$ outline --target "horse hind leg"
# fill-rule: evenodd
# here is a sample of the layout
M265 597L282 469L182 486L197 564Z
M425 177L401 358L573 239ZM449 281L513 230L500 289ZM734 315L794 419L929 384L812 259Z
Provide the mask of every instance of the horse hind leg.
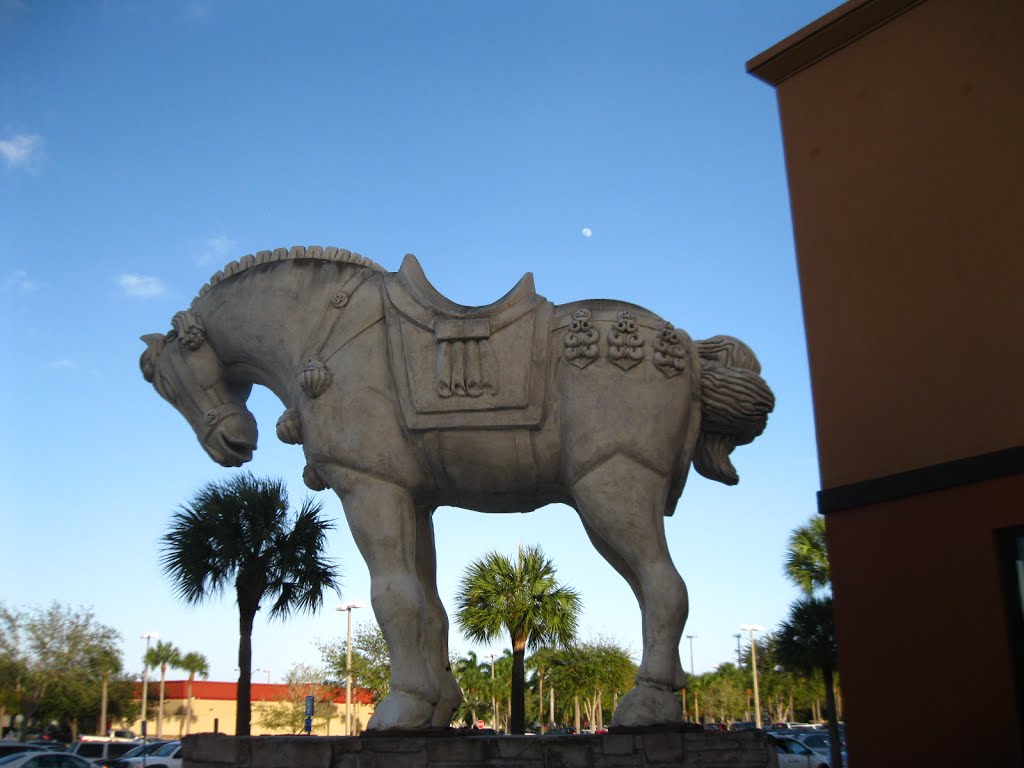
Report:
M424 653L430 671L435 678L438 692L438 700L431 718L431 728L447 728L451 723L452 715L463 700L463 694L450 666L448 643L449 624L447 615L437 590L436 569L436 551L432 518L435 507L418 507L416 511L416 569L426 602L425 613Z
M599 552L627 580L637 597L643 620L643 655L636 679L637 686L621 700L612 718L612 726L638 726L680 722L681 704L675 692L685 684L678 649L688 611L688 599L685 585L671 559L665 538L663 517L669 484L664 476L624 455L617 455L593 469L574 484L572 490L584 526Z

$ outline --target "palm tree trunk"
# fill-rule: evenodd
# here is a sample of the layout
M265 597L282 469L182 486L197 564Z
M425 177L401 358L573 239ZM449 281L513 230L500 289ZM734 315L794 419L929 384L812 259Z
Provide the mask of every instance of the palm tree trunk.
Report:
M513 661L511 687L510 712L510 732L514 735L525 735L525 639L513 639Z
M109 671L104 670L102 674L101 693L100 722L97 732L102 735L107 734L107 711L108 697ZM3 716L0 716L1 721Z
M195 672L190 672L188 679L187 692L185 735L190 734L190 727L192 716L192 706L193 684L195 676Z
M249 736L251 731L251 680L252 646L251 641L255 610L247 610L242 607L243 603L240 595L239 606L240 617L239 632L240 636L238 654L239 678L237 685L236 730L236 736Z
M165 688L165 677L167 665L162 663L161 668L161 676L159 694L159 707L157 715L157 739L163 739L162 728L162 724L164 704Z
M822 665L822 672L825 688L825 697L826 715L828 720L830 741L831 761L832 768L843 768L841 753L841 744L836 713L836 703L833 676L831 665Z

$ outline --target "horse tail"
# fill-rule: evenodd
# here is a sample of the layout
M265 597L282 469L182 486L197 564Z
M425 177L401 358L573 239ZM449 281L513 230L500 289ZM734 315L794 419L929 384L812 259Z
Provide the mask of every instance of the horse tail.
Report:
M763 432L770 412L774 409L775 399L771 390L759 374L761 367L752 350L739 340L728 336L716 336L696 343L701 365L701 424L693 461L695 469L703 476L730 485L738 484L739 476L728 457L737 446L750 443Z

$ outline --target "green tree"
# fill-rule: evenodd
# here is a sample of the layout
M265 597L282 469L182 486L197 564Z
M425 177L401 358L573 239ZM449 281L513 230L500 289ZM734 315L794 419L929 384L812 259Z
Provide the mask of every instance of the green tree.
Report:
M144 655L144 663L147 667L160 668L159 703L157 714L157 728L156 739L163 739L163 722L166 674L168 667L178 667L181 656L180 650L168 641L158 640Z
M510 725L512 734L523 734L525 730L525 651L546 644L566 645L574 639L581 603L578 593L573 589L560 585L555 578L555 568L539 547L521 547L514 561L496 552L489 553L482 559L471 563L465 571L458 590L456 620L460 629L467 638L480 642L492 642L507 633L512 643L512 668Z
M209 674L209 666L208 661L202 653L192 651L182 655L177 666L188 673L187 690L187 702L185 710L185 725L184 730L185 734L189 734L192 720L192 706L193 684L197 675L203 679L207 678Z
M550 652L549 684L554 686L563 700L572 696L575 720L577 704L580 708L580 719L585 719L593 727L602 727L605 711L611 714L611 703L620 694L633 688L637 667L627 651L612 640L604 638L582 643L575 643L564 649Z
M832 597L805 596L792 605L787 620L783 622L777 634L777 649L779 659L783 666L799 672L809 673L817 669L821 673L825 689L825 702L830 734L832 765L842 768L841 748L836 713L834 683L834 674L838 667L838 648L835 640Z
M172 517L171 530L162 537L161 563L178 596L187 603L198 604L222 592L233 582L239 613L239 633L236 735L251 734L251 642L254 617L264 601L270 601L269 617L284 619L294 611L314 612L322 606L325 591L338 589L334 564L324 557L326 532L333 526L320 517L321 505L307 498L296 515L290 519L286 488L280 479L257 478L247 472L225 481L208 483Z
M90 610L67 607L55 602L48 607L17 611L0 605L0 683L3 687L3 705L24 714L27 724L36 725L54 720L69 723L76 739L80 720L96 718L100 708L104 670L119 670L121 665L120 637L114 629L98 622Z
M784 567L787 578L806 594L811 596L816 590L830 587L830 563L827 548L825 518L820 515L815 515L805 524L793 530L788 541Z
M492 694L490 673L487 665L479 661L475 652L469 651L465 657L454 660L451 666L463 693L463 700L453 717L456 721L472 727L479 718L479 713L491 711Z
M353 631L352 668L352 683L354 687L363 689L369 692L375 704L389 695L391 668L388 646L378 625L374 624L359 624ZM343 685L346 679L347 653L345 641L319 644L321 656L327 668L328 676L338 680Z
M256 715L258 724L263 728L297 734L304 730L306 696L314 696L314 705L312 719L312 731L326 731L330 719L336 716L338 708L333 702L338 688L324 684L326 670L295 663L285 676L286 692L279 701L271 704L258 704Z

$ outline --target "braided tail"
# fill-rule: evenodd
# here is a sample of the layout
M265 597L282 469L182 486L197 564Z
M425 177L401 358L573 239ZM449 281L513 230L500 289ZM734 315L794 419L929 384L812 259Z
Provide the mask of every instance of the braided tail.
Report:
M752 350L739 340L728 336L716 336L696 343L702 365L701 378L702 419L693 462L695 468L702 476L730 485L738 484L739 476L729 458L732 451L739 445L748 444L761 434L766 426L768 414L774 409L775 399L771 390L760 375L760 365Z

